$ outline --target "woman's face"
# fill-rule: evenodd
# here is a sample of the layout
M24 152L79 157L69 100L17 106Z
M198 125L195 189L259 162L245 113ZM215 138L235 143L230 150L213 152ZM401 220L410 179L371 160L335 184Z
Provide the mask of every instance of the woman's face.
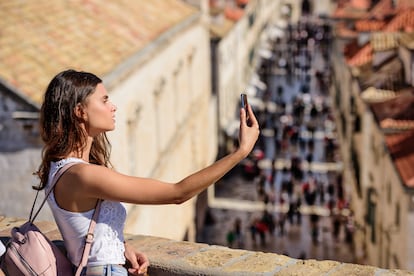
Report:
M82 118L84 119L85 123L86 130L90 136L94 137L101 133L115 129L115 115L116 107L109 99L108 93L102 83L97 85L94 93L93 93L86 99L86 103L82 110Z

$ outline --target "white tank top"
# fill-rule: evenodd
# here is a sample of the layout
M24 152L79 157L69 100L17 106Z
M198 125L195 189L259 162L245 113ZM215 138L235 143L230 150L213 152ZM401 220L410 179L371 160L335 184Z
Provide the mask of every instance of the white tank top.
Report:
M94 230L94 238L88 260L88 265L121 264L125 264L124 249L125 251L123 231L126 217L126 208L119 202L115 202L104 200L101 205L100 211L97 223ZM72 263L77 266L79 265L82 255L86 236L93 213L94 209L82 213L68 211L59 207L52 192L47 200L64 241L68 256ZM75 158L68 158L55 162L51 162L51 166L49 174L49 180L46 187L45 192L49 190L50 182L59 168L63 167L65 164L74 162L81 163L88 163L81 159Z

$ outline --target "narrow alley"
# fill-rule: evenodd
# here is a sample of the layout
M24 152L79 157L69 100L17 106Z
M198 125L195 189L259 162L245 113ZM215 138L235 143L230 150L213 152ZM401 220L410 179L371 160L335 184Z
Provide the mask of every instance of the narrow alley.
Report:
M246 92L261 125L261 136L252 155L209 190L209 209L206 218L204 232L200 235L203 242L256 251L271 252L305 259L332 260L355 263L352 236L354 229L352 213L348 210L349 200L346 188L342 182L341 172L342 168L336 139L334 119L330 109L329 86L330 73L329 48L331 36L329 24L319 19L303 17L297 26L286 24L282 35L269 42L269 52L263 54L261 65L257 72L257 79L254 87L249 87ZM237 134L233 139L237 144Z

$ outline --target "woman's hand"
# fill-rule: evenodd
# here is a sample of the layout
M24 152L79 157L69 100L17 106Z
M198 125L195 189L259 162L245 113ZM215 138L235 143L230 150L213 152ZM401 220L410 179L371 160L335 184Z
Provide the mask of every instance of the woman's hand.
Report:
M142 253L134 250L134 248L130 246L125 242L125 252L124 254L128 262L128 272L133 275L147 275L147 270L149 265L149 261L147 257Z
M239 150L246 156L251 152L258 138L260 131L258 122L252 110L250 104L247 105L248 121L247 119L246 110L243 108L240 109L240 121L239 142Z

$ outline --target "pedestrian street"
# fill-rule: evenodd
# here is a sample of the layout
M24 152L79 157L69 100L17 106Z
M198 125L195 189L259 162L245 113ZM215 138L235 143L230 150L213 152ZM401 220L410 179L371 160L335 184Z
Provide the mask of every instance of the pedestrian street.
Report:
M250 156L243 161L213 186L208 189L208 208L204 229L198 241L250 250L276 253L298 258L354 262L352 235L352 222L353 215L348 208L349 204L348 188L342 180L342 164L336 138L336 129L328 90L329 84L329 56L327 52L330 36L322 31L330 29L306 20L296 26L290 26L281 33L287 34L273 43L272 56L267 55L252 81L252 85L246 89L249 101L259 121L261 134L255 148ZM322 33L316 37L327 37L318 41L313 35Z

